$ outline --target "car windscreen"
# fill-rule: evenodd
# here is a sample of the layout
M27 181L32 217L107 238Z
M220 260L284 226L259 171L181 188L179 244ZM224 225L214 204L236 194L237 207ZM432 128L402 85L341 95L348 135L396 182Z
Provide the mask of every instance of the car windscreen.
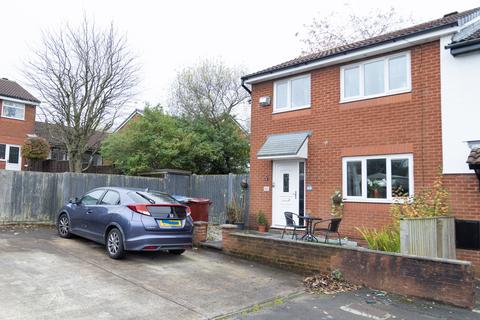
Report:
M175 199L168 195L163 193L151 192L143 192L139 191L135 192L131 191L133 192L128 192L128 196L136 203L143 204L180 204Z

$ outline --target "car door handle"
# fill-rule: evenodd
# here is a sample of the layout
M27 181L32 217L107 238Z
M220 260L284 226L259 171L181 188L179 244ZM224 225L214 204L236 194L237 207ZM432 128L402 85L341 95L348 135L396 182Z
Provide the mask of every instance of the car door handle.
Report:
M88 210L87 209L86 214L90 214L94 212L92 210Z

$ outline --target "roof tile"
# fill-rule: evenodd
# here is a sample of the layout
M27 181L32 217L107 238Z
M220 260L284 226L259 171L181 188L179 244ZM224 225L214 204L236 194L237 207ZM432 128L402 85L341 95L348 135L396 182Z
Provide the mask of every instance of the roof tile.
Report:
M329 49L315 53L299 57L263 70L242 77L244 80L252 77L270 73L281 70L290 68L309 63L339 54L343 54L347 52L368 47L395 40L401 38L415 35L419 33L426 32L452 25L459 25L468 21L480 15L480 7L458 13L450 14L438 19L419 24L414 26L381 35L371 38Z
M475 148L473 149L472 149L467 159L467 164L472 165L480 165L480 148Z
M40 103L41 102L16 82L3 78L1 79L0 80L0 95L3 96L16 99L24 100L36 103Z

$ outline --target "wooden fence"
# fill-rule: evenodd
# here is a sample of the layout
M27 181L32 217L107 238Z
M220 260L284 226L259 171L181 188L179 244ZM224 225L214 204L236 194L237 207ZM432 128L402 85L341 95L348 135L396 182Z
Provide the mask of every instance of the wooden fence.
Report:
M71 173L51 173L24 171L14 171L0 170L0 223L23 222L52 222L57 211L72 197L79 197L89 190L97 187L108 186L142 188L167 192L171 194L195 197L209 198L213 203L210 209L209 220L215 223L224 223L226 219L226 206L234 197L239 205L244 201L245 205L244 216L248 213L248 189L242 194L240 185L242 180L248 181L248 175L194 175L190 176L167 174L162 178L154 178L118 175L105 174Z

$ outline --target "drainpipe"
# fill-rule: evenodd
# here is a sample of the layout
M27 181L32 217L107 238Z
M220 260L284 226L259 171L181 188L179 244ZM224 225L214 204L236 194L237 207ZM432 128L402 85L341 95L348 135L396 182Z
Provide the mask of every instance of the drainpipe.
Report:
M241 84L242 88L243 88L251 95L252 92L251 91L245 84L245 81L242 77L241 81L242 79Z

